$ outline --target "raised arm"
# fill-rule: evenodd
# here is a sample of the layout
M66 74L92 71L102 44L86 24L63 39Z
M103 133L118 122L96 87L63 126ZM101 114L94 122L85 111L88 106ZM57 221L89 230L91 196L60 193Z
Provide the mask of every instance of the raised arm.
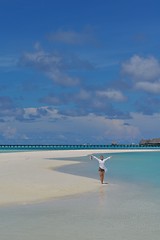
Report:
M110 156L104 159L103 160L104 162L111 158L113 156Z
M98 162L99 160L96 156L92 155L91 155L90 157L91 161L93 158L97 160Z

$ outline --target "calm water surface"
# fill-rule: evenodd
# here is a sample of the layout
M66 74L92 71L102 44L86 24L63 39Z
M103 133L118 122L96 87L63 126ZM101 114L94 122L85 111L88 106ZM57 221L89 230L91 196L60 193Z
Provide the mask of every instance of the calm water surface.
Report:
M159 204L160 200L160 152L151 152L149 153L118 153L112 154L113 158L107 162L108 171L106 177L108 184L100 185L96 192L50 201L44 203L5 207L0 207L0 227L1 239L6 240L14 239L17 240L48 240L55 239L59 240L74 239L78 240L82 239L87 240L107 239L112 240L159 240L160 232L160 208ZM80 161L80 164L63 167L59 171L85 176L98 179L98 166L96 161L90 161L87 156L82 158L74 158L73 161Z

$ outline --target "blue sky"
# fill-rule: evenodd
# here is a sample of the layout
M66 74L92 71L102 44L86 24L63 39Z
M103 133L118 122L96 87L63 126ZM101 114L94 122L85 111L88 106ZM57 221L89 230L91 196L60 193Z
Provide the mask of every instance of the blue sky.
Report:
M136 0L132 1L126 0L83 0L79 1L71 0L0 0L0 28L1 32L0 43L0 144L81 144L85 143L98 144L109 144L113 142L122 143L139 143L140 139L160 137L159 129L160 113L160 30L159 26L160 20L160 2L156 0Z

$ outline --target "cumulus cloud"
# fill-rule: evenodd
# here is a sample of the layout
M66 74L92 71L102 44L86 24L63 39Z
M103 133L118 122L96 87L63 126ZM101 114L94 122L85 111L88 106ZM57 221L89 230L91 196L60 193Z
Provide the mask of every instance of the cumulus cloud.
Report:
M97 142L104 143L112 143L112 141L115 141L119 143L122 143L122 138L124 142L128 141L131 142L131 140L135 140L139 135L140 134L139 129L135 126L131 124L127 126L125 125L124 124L124 120L116 119L115 120L107 118L103 116L98 116L94 114L89 114L88 116L84 116L73 118L68 118L68 121L71 121L71 126L74 126L75 131L78 132L82 140L85 136L86 141L90 143L99 143Z
M97 96L106 98L116 101L124 101L126 98L121 91L113 89L109 89L105 91L98 91L96 92Z
M45 106L34 108L17 108L14 106L13 105L11 99L6 97L2 98L1 96L0 101L0 114L1 118L0 122L3 123L10 123L14 121L23 122L32 122L43 119L52 119L57 118L57 112L58 112L55 108L51 107Z
M139 81L141 82L136 83L136 87L139 89L141 89L151 93L160 93L160 81L154 82L150 83L152 82L145 82L141 81L143 82Z
M131 77L132 83L133 83L133 87L137 89L142 90L146 92L155 94L160 93L160 62L154 57L150 57L144 58L137 55L132 56L129 60L122 64L122 70L125 75Z
M37 50L36 52L30 53L25 53L20 60L20 64L23 66L31 68L39 71L45 74L56 83L60 85L71 86L73 86L78 85L80 81L79 77L73 76L71 72L73 71L82 70L86 70L93 69L94 67L89 61L80 59L80 58L74 55L71 55L65 56L61 54L55 53L48 53L42 50Z
M135 140L140 135L140 131L139 131L138 127L131 124L125 124L123 120L122 120L116 119L118 120L112 120L109 125L105 133L107 135L112 136L112 139L118 141L118 143L123 143L121 142L122 140L120 139L123 139L123 141L127 141L131 142Z
M63 57L57 54L52 54L46 53L43 51L37 51L33 53L25 53L21 59L20 62L23 66L29 67L35 69L44 73L51 79L56 83L60 84L61 85L77 85L79 81L79 79L75 77L69 76L68 72L66 71L69 70L69 69L64 60Z
M152 115L147 115L141 112L141 113L132 112L131 114L132 118L131 117L130 122L133 126L133 124L139 128L140 132L140 139L151 138L159 138L159 131L156 130L160 128L159 127L160 113L155 113Z
M115 96L107 96L101 93L101 91L86 89L82 88L72 93L63 92L60 96L56 93L50 95L45 97L46 98L41 99L41 102L49 105L56 106L60 114L67 116L84 116L89 114L94 113L97 115L106 116L110 118L112 117L115 118L129 118L129 114L125 111L121 111L120 108L116 108L113 103L112 100L117 101L123 101L125 100L124 96L119 93L121 92L115 91Z
M33 122L38 120L47 119L57 118L57 110L53 108L46 106L42 107L34 108L23 108L23 114L17 118L15 119L22 122L29 121L33 121Z
M160 77L160 65L159 61L155 58L153 57L144 58L137 55L135 55L132 57L126 62L122 64L122 69L125 74L127 74L132 77L136 80L147 81L152 81Z
M3 134L4 140L10 140L18 143L18 144L27 142L35 144L36 143L53 144L57 144L57 142L63 144L72 144L72 138L74 143L74 144L87 143L101 143L108 144L114 141L118 143L135 142L139 141L143 138L147 137L157 136L158 132L157 132L160 116L159 114L155 114L152 116L148 116L141 113L132 113L132 118L128 119L126 124L126 120L120 119L110 119L105 116L99 116L95 114L90 114L82 116L69 116L63 117L57 110L47 107L39 109L35 108L29 108L25 109L25 118L28 118L34 115L37 115L39 111L47 111L47 114L42 114L40 119L36 119L28 124L28 122L19 122L15 120L11 122L9 127L4 123L1 124L0 129L1 137ZM55 121L56 118L59 121Z

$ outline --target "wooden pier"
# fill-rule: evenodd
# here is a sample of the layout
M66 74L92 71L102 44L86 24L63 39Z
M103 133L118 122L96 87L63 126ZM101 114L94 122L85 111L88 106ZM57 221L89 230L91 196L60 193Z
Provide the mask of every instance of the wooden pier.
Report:
M20 145L0 145L0 150L6 150L11 151L22 150L70 150L87 149L134 149L151 148L160 148L160 146L155 145L148 146L136 144L129 144L105 145L99 144L101 145L89 144L69 145L65 145L61 144L53 145L48 144L48 145L33 144L29 145L24 145L18 144Z

